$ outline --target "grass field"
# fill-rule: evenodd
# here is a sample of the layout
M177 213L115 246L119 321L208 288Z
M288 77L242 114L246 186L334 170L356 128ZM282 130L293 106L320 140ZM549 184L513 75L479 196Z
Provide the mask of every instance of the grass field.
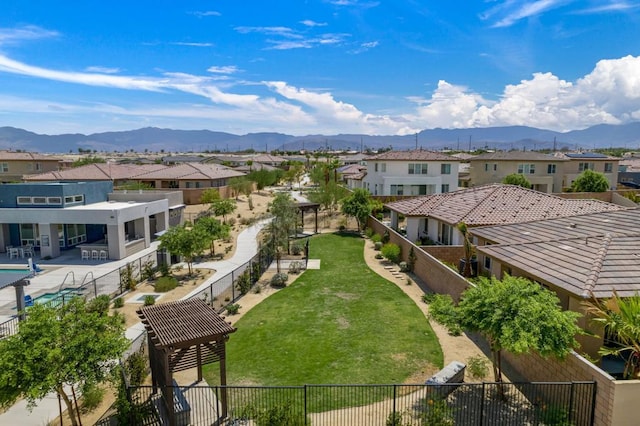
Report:
M232 385L249 385L272 386L312 384L361 384L409 382L423 371L442 367L443 357L437 338L421 311L396 285L382 278L367 267L363 257L363 238L345 235L323 235L312 238L310 244L310 258L321 258L321 270L308 270L290 286L274 294L248 312L236 325L238 331L230 336L227 346L227 384ZM210 384L218 384L218 364L205 367L205 377Z

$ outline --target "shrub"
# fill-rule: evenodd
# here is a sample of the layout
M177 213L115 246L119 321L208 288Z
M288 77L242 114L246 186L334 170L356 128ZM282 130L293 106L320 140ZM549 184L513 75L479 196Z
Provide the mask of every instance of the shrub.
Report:
M467 359L466 372L473 378L477 380L481 380L485 378L488 372L488 363L487 359L481 356L474 356Z
M344 225L339 225L339 231L344 231L346 230L346 226Z
M373 228L367 227L364 232L366 237L369 238L371 238L374 234Z
M294 261L290 263L289 268L289 273L296 274L300 273L303 267L303 263L298 261Z
M380 241L374 243L374 250L379 251L382 249L383 245L384 244Z
M108 295L100 295L91 300L87 304L87 310L90 312L97 312L105 315L108 311L110 303L110 299Z
M381 212L380 212L376 214L376 218L380 221L382 221L384 218L384 214Z
M106 390L93 383L85 383L82 388L82 403L80 409L81 412L85 414L94 411L101 403L103 399Z
M226 309L228 314L231 315L236 315L241 307L239 304L235 303L236 304L231 304L227 305Z
M248 217L242 217L239 222L241 226L242 225L245 226L250 225L253 221L253 219Z
M276 273L271 279L271 280L270 284L274 287L276 287L281 288L286 286L286 282L288 281L288 274L284 273Z
M144 306L148 306L156 304L155 303L155 297L152 295L146 295L144 298Z
M409 270L407 262L402 261L399 263L400 271L403 272L408 272Z
M231 226L235 225L236 221L236 219L232 217L228 219L227 222L228 225Z
M407 277L406 281L406 285L409 286L413 284L413 283L411 279Z
M299 255L301 254L303 250L303 246L300 243L296 242L297 243L293 243L290 248L292 254L295 255Z
M461 334L462 330L459 321L459 315L455 308L452 298L446 294L435 294L429 306L429 317L440 324L444 325L448 330L451 335L457 336Z
M373 234L371 237L372 242L377 243L377 242L381 242L382 238L383 237L379 234Z
M127 358L125 366L129 381L132 386L137 386L141 385L144 381L148 374L147 358L141 350L140 350L133 353Z
M243 295L248 293L252 286L251 277L248 269L247 269L238 277L236 281L236 285L241 294Z
M390 239L390 235L388 230L385 230L381 238L381 240L383 244L387 244L388 243Z
M117 309L120 308L122 308L124 305L124 299L121 297L117 297L113 302L113 307Z
M155 271L154 264L153 260L147 260L147 261L143 263L142 268L141 279L144 280L151 280L153 279L155 275Z
M378 253L375 255L375 259L376 259L380 260L384 258L384 256L382 254Z
M168 263L166 262L162 262L158 265L158 269L162 277L163 276L169 276L170 272L170 268Z
M381 252L384 257L390 261L397 264L400 259L401 250L399 246L393 243L387 243L382 247Z
M165 292L170 291L176 288L178 284L178 280L174 277L170 276L161 276L157 281L154 287L156 292Z

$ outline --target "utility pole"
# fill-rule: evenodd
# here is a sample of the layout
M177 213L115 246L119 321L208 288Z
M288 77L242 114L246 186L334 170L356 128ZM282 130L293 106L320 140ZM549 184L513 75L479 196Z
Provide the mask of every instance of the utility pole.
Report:
M418 147L418 134L416 131L415 136L415 148L417 151Z
M471 150L471 147L472 135L469 135L469 147L468 151L470 154Z

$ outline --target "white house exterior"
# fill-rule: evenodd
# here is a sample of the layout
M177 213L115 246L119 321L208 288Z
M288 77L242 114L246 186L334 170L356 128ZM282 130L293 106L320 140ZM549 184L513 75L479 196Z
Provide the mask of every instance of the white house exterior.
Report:
M390 151L367 158L367 173L363 180L363 188L367 189L372 195L384 195L388 196L401 195L427 195L450 192L458 189L459 160L444 154L422 150L415 150L411 151Z

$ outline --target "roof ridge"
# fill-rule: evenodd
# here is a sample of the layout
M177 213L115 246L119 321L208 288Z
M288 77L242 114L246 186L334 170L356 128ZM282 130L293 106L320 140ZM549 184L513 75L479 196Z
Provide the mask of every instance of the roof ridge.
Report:
M592 265L590 272L585 283L585 287L582 294L583 297L589 297L592 293L594 289L602 269L603 264L609 248L612 238L612 233L606 233L603 239L602 244L600 248L597 253Z

